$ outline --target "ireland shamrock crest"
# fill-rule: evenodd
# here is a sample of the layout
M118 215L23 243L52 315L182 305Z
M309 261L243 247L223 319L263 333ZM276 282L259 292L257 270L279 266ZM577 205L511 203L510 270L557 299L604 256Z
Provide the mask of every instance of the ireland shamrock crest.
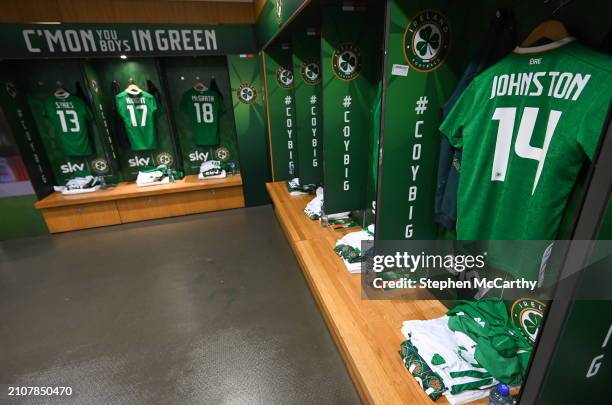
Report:
M335 75L342 80L353 80L358 76L361 70L361 55L359 50L354 44L346 43L337 47L332 55L332 67Z
M230 153L227 147L221 146L215 150L215 156L218 160L223 162L227 161L230 157Z
M447 55L450 38L450 33L446 18L438 12L433 10L426 10L416 15L409 23L404 33L403 44L404 55L407 62L417 71L426 72L435 70L442 64Z
M277 81L280 86L284 88L289 88L292 86L293 82L293 74L291 70L286 67L280 66L277 71Z
M95 173L102 174L108 173L110 168L108 164L108 163L105 159L101 158L96 158L90 162L90 165L92 169Z
M545 304L537 300L525 298L526 299L520 299L514 302L511 309L511 315L513 324L518 327L533 345L537 337L543 318L544 312L546 308Z
M304 81L309 84L315 84L319 83L320 79L320 67L318 63L313 62L302 64L301 72Z
M167 152L160 152L156 157L157 164L160 165L172 166L173 162L174 164L174 159L173 155Z
M254 86L250 83L243 83L238 87L237 92L238 100L245 104L250 104L254 102L257 96L257 92Z

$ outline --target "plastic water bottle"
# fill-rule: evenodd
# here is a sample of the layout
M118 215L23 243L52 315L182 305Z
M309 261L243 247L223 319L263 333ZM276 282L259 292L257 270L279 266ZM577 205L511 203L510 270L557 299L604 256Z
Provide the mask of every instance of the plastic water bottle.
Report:
M505 384L498 384L497 386L491 389L490 394L488 401L488 405L514 405L515 401L510 395L510 387Z

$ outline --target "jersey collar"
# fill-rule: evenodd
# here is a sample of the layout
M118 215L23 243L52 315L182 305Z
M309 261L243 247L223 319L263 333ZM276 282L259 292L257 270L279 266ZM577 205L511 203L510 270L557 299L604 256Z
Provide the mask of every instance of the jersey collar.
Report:
M539 53L549 51L558 48L574 41L576 38L569 36L553 42L544 45L532 47L516 47L513 51L513 53L520 54L528 54Z

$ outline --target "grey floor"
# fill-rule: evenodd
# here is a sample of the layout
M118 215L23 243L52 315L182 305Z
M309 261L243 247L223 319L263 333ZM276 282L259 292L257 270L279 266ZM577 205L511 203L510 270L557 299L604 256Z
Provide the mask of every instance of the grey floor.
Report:
M0 384L53 385L73 386L73 401L53 401L49 403L108 404L358 404L359 399L271 208L266 206L4 242L0 243ZM18 403L0 394L0 403Z

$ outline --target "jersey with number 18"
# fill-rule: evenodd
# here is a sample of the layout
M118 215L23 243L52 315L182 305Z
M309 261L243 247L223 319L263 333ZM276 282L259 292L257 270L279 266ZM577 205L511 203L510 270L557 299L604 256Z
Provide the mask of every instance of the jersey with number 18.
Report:
M157 110L157 103L155 97L147 92L143 91L136 95L123 91L115 96L117 110L123 121L125 126L132 150L151 150L157 148L157 139L155 125L155 113Z
M192 88L184 93L181 99L180 108L189 118L194 143L199 146L214 146L219 144L219 118L225 111L221 96L215 90L207 89L202 91Z
M463 149L458 196L457 239L466 240L555 240L569 197L585 160L594 157L612 94L612 58L588 49L568 38L559 41L533 48L516 48L514 52L479 75L464 92L440 128L454 147Z

